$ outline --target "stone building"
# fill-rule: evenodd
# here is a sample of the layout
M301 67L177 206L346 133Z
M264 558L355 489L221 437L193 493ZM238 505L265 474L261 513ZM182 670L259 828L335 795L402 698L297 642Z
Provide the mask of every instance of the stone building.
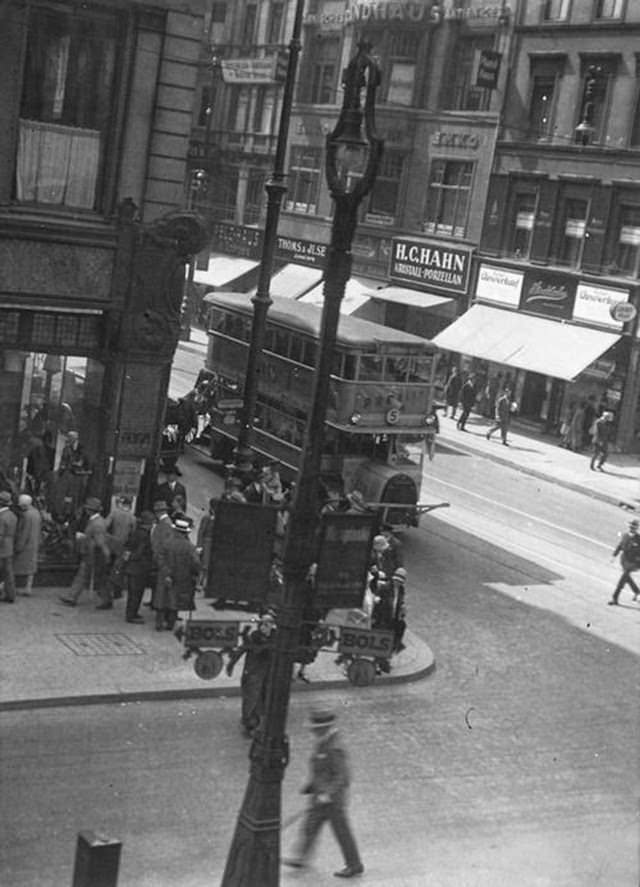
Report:
M159 431L166 400L169 371L177 339L186 257L201 245L198 221L183 213L185 170L197 69L203 35L202 0L114 0L92 3L7 0L0 5L0 248L0 467L24 484L28 469L41 475L48 465L57 477L68 431L77 431L86 471L81 487L108 500L110 492L141 493L141 478L150 477L156 466Z

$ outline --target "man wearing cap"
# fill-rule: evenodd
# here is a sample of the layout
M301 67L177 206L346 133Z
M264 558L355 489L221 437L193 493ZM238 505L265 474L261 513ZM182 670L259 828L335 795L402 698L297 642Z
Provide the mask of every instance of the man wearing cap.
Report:
M347 755L335 726L336 717L333 712L322 710L311 713L310 726L315 738L315 744L310 761L311 779L301 792L310 795L311 802L302 825L297 854L291 859L282 860L285 864L300 868L305 866L323 824L328 821L339 844L345 860L345 867L333 874L340 878L349 878L362 874L364 869L346 812L348 790L350 777Z
M618 597L627 583L632 590L635 601L640 593L640 589L630 574L640 568L640 537L638 530L640 523L636 518L629 522L628 532L622 535L613 553L613 557L620 555L620 563L623 571L611 598L608 602L609 605L618 605Z
M11 603L15 602L16 591L13 566L15 539L17 528L17 518L11 508L12 500L11 493L5 490L0 490L0 580L3 584L3 593L0 601Z
M241 708L241 722L246 736L251 737L260 724L265 710L267 682L274 646L273 632L276 628L275 614L273 610L269 610L259 618L257 627L253 631L245 630L242 637L242 643L230 653L226 669L227 675L231 676L236 663L244 654L245 658L241 682L242 703Z
M15 576L25 577L25 583L18 593L29 597L32 592L33 580L38 567L38 554L40 542L42 521L40 513L32 504L32 497L26 494L19 494L18 501L19 514L15 541L15 549L13 567Z

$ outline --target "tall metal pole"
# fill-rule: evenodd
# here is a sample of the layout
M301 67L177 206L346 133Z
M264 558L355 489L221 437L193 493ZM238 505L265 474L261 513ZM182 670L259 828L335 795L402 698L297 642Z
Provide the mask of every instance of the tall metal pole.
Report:
M319 356L315 371L314 393L304 443L297 489L288 526L283 559L283 602L278 608L275 646L269 674L264 718L251 746L249 779L220 887L278 887L281 807L281 785L288 760L288 740L285 733L295 652L299 647L303 613L312 593L308 580L309 567L317 560L318 490L331 371L341 305L351 268L351 245L356 226L358 205L374 184L383 144L373 134L373 103L378 80L377 69L362 48L344 73L345 95L341 117L333 133L327 140L327 175L331 192L336 204L325 280ZM367 91L369 162L364 178L347 194L335 175L336 144L330 140L344 131L344 120L359 114L359 92L367 84Z
M282 199L286 191L284 168L298 60L301 48L300 36L302 27L304 0L297 0L291 40L289 44L288 63L283 93L278 135L272 176L265 186L267 194L267 205L263 244L258 283L256 293L252 300L254 306L251 337L246 371L240 427L235 455L235 471L241 475L248 475L252 468L252 440L261 360L264 343L267 311L271 304L270 287Z

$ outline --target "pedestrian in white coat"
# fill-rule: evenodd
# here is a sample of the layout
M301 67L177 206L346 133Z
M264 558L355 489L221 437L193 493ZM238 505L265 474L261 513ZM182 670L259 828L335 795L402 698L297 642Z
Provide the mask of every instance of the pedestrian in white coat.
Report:
M14 546L14 558L13 567L15 577L25 577L25 585L17 591L19 595L31 596L34 577L38 568L38 555L40 543L42 521L40 513L33 505L31 496L22 493L18 498L19 513Z

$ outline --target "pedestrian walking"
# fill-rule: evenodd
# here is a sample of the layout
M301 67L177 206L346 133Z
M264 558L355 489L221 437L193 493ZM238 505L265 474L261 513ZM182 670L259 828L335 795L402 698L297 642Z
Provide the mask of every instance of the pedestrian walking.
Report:
M461 409L461 413L457 423L457 428L462 431L466 431L466 423L476 400L475 378L474 374L470 374L465 381L460 392Z
M200 571L200 562L194 546L188 537L193 525L190 519L178 515L168 527L168 533L165 528L166 524L159 520L151 537L152 548L158 565L158 576L152 599L152 606L156 614L156 630L170 630L174 627L179 610L194 610L195 584ZM157 538L159 532L163 535Z
M2 489L0 493L0 581L3 586L0 601L11 603L15 602L16 592L13 563L15 547L15 539L18 520L11 507L14 500L10 491Z
M425 443L429 461L433 461L435 454L436 437L439 433L440 429L439 420L436 408L433 406L425 418Z
M620 564L622 568L622 573L611 598L608 602L609 605L618 605L618 598L625 585L629 585L634 595L635 601L640 593L640 589L630 574L640 569L640 535L638 531L640 523L637 519L633 519L629 523L627 532L622 535L612 555L613 557L620 556Z
M187 505L187 494L185 486L178 479L178 470L177 466L170 466L165 473L165 480L157 486L154 492L154 499L166 502L170 515L173 516L174 512L185 512ZM176 501L178 496L180 501Z
M507 436L512 412L512 408L511 393L510 389L504 389L497 399L495 406L495 424L486 432L486 439L489 440L495 432L499 430L500 432L503 445L508 446Z
M302 826L295 855L291 858L282 860L285 864L298 868L305 867L324 822L329 822L344 857L345 867L334 873L338 878L351 878L363 873L364 869L356 842L352 832L347 813L348 793L350 782L350 772L347 754L335 725L337 716L331 711L322 710L312 712L309 725L314 734L315 742L310 761L310 780L301 793L310 795L310 802Z
M132 511L132 498L125 496L121 496L116 499L115 504L105 521L111 555L110 570L108 580L110 587L111 598L121 598L126 582L124 567L123 555L125 548L125 544L136 526L136 519Z
M606 411L593 423L593 433L592 437L593 445L593 450L590 465L591 470L596 470L604 471L603 466L608 457L609 451L609 445L614 433L614 424L613 426L614 414L610 411Z
M18 505L19 511L15 541L14 560L13 564L14 576L24 579L24 584L17 593L29 597L32 593L34 577L38 568L38 556L41 534L42 520L39 510L33 506L32 496L26 494L20 494L18 498Z
M83 591L91 589L98 595L100 602L95 609L104 610L111 609L113 605L110 592L107 585L108 571L111 553L107 540L106 523L101 514L102 504L96 497L89 497L84 504L84 510L88 517L83 532L76 532L76 542L80 559L78 567L67 595L60 598L62 603L75 607Z
M208 512L203 515L198 526L196 547L201 563L201 572L198 580L198 584L201 589L206 589L208 582L208 571L212 548L214 531L215 517L215 510L217 506L217 500L210 497L208 505Z
M151 531L154 521L154 513L145 510L140 515L133 530L126 541L122 556L126 591L127 591L125 615L127 623L140 624L145 621L139 612L146 587L153 587L153 554L151 544Z
M460 393L462 386L462 379L456 367L453 367L444 388L445 402L445 418L449 407L451 410L451 418L455 419Z
M226 668L227 675L231 676L236 663L244 655L244 661L241 682L242 701L241 706L241 723L246 736L251 737L260 725L264 714L266 700L267 680L272 660L275 637L276 623L274 611L270 610L261 616L255 629L244 632L241 644L231 651Z

